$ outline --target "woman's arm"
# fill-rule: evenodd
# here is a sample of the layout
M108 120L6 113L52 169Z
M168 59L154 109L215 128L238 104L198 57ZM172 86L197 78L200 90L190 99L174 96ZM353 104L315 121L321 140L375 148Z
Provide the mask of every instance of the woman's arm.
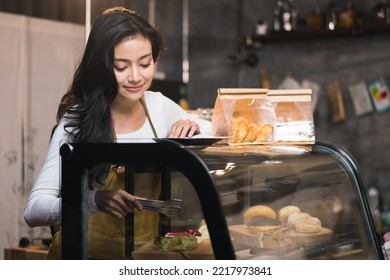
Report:
M191 115L184 110L176 103L159 92L147 92L146 99L147 105L152 116L153 123L162 124L161 119L164 119L167 131L167 135L159 135L159 137L173 137L169 134L172 132L172 128L180 131L180 128L186 127L189 130L196 127L196 132L193 134L198 134L211 135L211 123L210 121L198 118ZM157 127L156 129L161 129L161 127Z
M27 224L32 227L52 225L60 223L61 203L61 199L59 198L60 190L60 157L59 153L60 145L64 143L68 137L68 133L64 132L64 120L62 120L54 132L50 142L47 154L39 174L31 191L27 200L24 212L24 217Z
M211 122L207 120L201 119L191 115L183 109L176 103L170 99L168 98L164 98L164 107L166 115L168 121L171 125L171 127L178 123L178 121L183 125L189 125L188 121L195 122L198 126L198 132L197 130L195 134L200 134L211 135Z

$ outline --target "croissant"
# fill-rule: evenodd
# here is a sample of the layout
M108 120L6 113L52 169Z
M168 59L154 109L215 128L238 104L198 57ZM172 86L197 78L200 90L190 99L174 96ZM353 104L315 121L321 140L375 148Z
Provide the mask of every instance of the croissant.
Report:
M231 122L231 142L236 143L241 143L245 137L247 133L247 122L244 117L241 117L237 118L233 118Z
M257 124L253 123L249 123L247 127L247 133L242 142L251 142L255 141L259 132L259 128Z
M231 119L230 127L231 143L245 143L262 142L266 140L270 136L273 134L273 126L269 124L259 125L253 122L249 122L243 117L236 118Z
M272 125L268 124L263 124L265 125L261 125L259 129L259 132L255 141L256 142L262 142L266 140L267 138L273 134L273 129Z

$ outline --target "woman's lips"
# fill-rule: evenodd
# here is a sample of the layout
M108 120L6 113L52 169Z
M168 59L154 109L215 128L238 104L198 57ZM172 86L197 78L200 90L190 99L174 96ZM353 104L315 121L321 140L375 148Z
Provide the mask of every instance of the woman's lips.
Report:
M123 87L127 90L125 91L132 92L136 92L140 91L143 87L142 85L140 86L134 86L128 87L130 86L125 86Z

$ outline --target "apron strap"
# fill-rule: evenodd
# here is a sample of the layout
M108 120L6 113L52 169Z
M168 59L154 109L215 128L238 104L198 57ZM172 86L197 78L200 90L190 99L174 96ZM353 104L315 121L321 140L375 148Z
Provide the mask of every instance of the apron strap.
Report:
M146 103L144 99L144 98L143 96L140 100L141 103L143 107L147 117L149 123L153 132L155 138L158 138L158 136L153 124L151 120L151 119L148 109L146 105Z

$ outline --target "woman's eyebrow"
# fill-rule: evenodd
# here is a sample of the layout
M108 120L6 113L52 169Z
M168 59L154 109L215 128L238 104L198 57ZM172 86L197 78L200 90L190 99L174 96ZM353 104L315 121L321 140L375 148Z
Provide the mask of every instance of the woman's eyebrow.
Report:
M114 58L114 61L124 62L128 62L131 60L124 58ZM152 54L150 53L148 53L144 55L139 58L138 60L141 60L150 56L152 56Z

